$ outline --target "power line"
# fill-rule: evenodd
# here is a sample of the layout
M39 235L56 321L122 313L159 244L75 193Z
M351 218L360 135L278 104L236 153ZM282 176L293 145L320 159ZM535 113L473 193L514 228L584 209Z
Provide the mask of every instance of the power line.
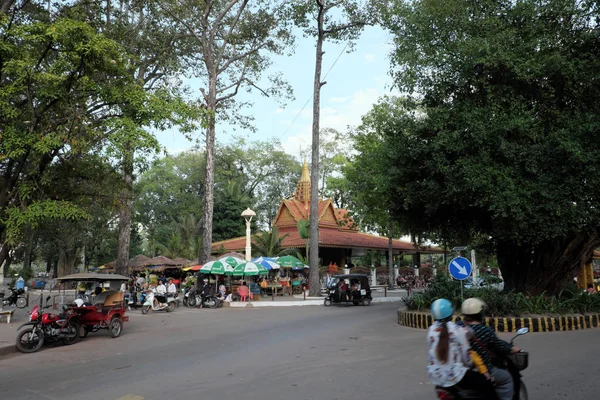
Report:
M306 101L301 109L292 121L288 127L280 137L281 140L288 132L294 124L298 118L304 110L307 104L312 100L314 96L314 92ZM344 47L328 70L325 75L322 79L326 79L329 74L340 58L345 51L348 45L347 41Z

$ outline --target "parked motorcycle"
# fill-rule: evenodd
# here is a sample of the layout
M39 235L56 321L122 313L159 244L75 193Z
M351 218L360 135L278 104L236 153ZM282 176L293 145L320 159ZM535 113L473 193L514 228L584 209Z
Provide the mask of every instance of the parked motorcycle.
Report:
M187 288L184 288L183 300L182 301L184 306L188 307L189 305L188 300L189 302L190 292L190 287L185 287Z
M9 287L11 293L8 297L4 298L4 293L0 293L0 297L2 297L2 306L9 306L16 305L17 308L24 308L27 304L27 300L24 294L26 292L22 289L16 289Z
M146 297L142 309L142 314L147 314L150 310L155 311L160 311L173 312L176 306L174 297L168 297L165 295L161 295L149 292ZM154 303L156 299L156 304Z
M210 294L200 298L202 303L201 303L203 307L207 307L212 309L221 307L223 303L223 300L219 297L215 296L217 295Z
M58 315L47 313L42 313L43 310L51 307L51 305L43 306L41 304L36 306L29 312L31 321L19 326L16 341L16 348L23 353L32 353L37 351L42 347L45 342L61 342L66 345L70 345L76 343L79 339L80 324L78 323L79 315L69 310L67 305L63 310L64 312ZM47 304L51 298L49 295L46 299Z
M522 379L521 371L527 368L528 364L528 353L523 351L518 353L512 354L505 358L507 369L512 375L515 388L514 400L528 400L528 395L526 387ZM436 386L436 391L437 395L440 400L485 400L483 396L473 390L465 389L457 385L447 388ZM530 330L527 328L520 328L510 342L512 344L516 337L527 334Z

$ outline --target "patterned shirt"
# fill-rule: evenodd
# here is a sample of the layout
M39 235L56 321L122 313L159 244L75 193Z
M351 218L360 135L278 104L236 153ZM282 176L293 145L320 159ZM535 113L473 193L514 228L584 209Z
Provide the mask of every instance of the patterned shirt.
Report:
M476 324L468 326L479 341L480 343L473 339L470 339L471 348L479 354L488 369L493 367L492 358L489 352L482 348L481 343L490 351L498 355L507 355L511 353L512 345L498 338L493 329L481 324Z
M428 334L428 343L429 347L428 354L428 364L427 368L429 377L432 383L444 387L449 387L454 385L461 381L465 374L470 368L472 363L469 351L470 349L466 335L467 331L464 327L460 327L452 322L447 322L447 326L449 334L449 354L447 363L443 363L437 358L436 350L442 326L440 322L436 321L429 329Z

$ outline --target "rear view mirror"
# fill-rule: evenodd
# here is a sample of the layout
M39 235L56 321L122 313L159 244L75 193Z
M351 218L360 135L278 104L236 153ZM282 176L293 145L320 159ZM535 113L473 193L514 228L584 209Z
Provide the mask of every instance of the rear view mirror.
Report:
M51 300L51 296L47 296L46 299L46 303L47 303Z
M516 331L516 335L518 336L527 334L529 332L529 328L525 327L524 327L522 328L521 328Z

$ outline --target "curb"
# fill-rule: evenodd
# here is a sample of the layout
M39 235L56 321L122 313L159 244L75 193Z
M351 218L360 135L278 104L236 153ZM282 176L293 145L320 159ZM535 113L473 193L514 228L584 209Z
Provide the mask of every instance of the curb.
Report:
M2 357L17 352L17 350L14 344L10 344L12 345L4 345L0 346L0 357Z
M247 303L233 302L229 303L229 307L234 308L246 308L269 307L287 307L310 306L324 306L324 298L317 300L293 301L256 301L251 303ZM387 297L383 298L374 298L371 303L383 303L400 302L402 298L398 297Z
M514 332L520 328L527 327L532 332L542 332L569 331L596 328L600 327L600 314L593 314L589 315L548 317L485 317L485 325L493 328L498 332ZM433 319L429 313L399 309L398 312L398 324L409 327L420 329L427 329L433 324ZM453 316L452 321L461 321L460 316Z

